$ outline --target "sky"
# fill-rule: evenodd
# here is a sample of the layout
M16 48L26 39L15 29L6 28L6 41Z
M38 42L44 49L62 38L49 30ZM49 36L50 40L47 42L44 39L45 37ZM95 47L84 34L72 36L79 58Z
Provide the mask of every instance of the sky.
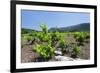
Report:
M21 10L21 24L22 28L26 28L31 29L40 30L42 29L38 26L41 24L46 24L48 26L48 30L49 29L53 27L57 27L57 28L61 27L65 27L75 25L82 23L86 23L90 22L90 14L88 13L84 13L80 12L82 13L76 12L61 12L55 11L57 12L51 11L43 11L29 10Z

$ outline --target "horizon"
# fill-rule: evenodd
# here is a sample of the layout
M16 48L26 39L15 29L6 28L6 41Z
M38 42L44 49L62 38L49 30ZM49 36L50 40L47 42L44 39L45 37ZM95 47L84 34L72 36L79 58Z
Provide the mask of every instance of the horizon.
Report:
M67 27L80 24L83 23L90 23L90 14L88 13L84 13L80 12L82 13L76 12L61 12L47 11L32 10L21 10L21 28L32 29L36 30L41 31L41 30L39 26L41 24L46 24L48 27L48 29L56 27L58 28Z
M25 28L21 27L24 29L29 29L38 31L42 31L41 30L37 30L33 28L32 29L30 28ZM65 27L52 27L47 30L50 30L52 28L59 28L57 29L62 28L67 28ZM67 27L75 26L78 25L83 24L85 23L81 23L79 24L68 26ZM90 24L90 23L89 22L89 24Z

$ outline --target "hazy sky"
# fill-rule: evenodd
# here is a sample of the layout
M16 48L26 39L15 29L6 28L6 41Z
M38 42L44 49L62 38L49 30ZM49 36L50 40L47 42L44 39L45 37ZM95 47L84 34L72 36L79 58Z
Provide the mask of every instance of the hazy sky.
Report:
M48 28L55 27L65 27L78 24L82 23L86 23L90 22L90 14L88 13L80 13L76 12L78 13L74 12L58 12L44 11L29 10L21 10L21 24L23 28L27 28L32 29L40 30L39 24L40 25L42 23L43 23L47 24Z

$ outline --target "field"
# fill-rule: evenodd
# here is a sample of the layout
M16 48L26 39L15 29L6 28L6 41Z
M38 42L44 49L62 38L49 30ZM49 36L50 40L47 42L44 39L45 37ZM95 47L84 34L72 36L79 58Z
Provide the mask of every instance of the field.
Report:
M40 25L40 26L42 30L43 31L34 31L22 30L21 37L21 61L22 63L33 62L38 62L55 61L65 61L82 60L86 60L90 59L90 32L85 31L83 32L84 31L72 32L60 32L55 29L55 31L48 31L48 27L45 25Z

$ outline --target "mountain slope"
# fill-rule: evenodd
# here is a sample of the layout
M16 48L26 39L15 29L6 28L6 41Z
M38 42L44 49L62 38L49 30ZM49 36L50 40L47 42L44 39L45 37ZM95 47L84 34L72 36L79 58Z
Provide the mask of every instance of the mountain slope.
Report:
M37 31L36 30L24 28L21 28L21 33L23 34L33 32Z
M56 30L60 32L71 31L90 31L90 23L82 23L80 24L71 26L58 28L50 28L49 31L55 31Z

